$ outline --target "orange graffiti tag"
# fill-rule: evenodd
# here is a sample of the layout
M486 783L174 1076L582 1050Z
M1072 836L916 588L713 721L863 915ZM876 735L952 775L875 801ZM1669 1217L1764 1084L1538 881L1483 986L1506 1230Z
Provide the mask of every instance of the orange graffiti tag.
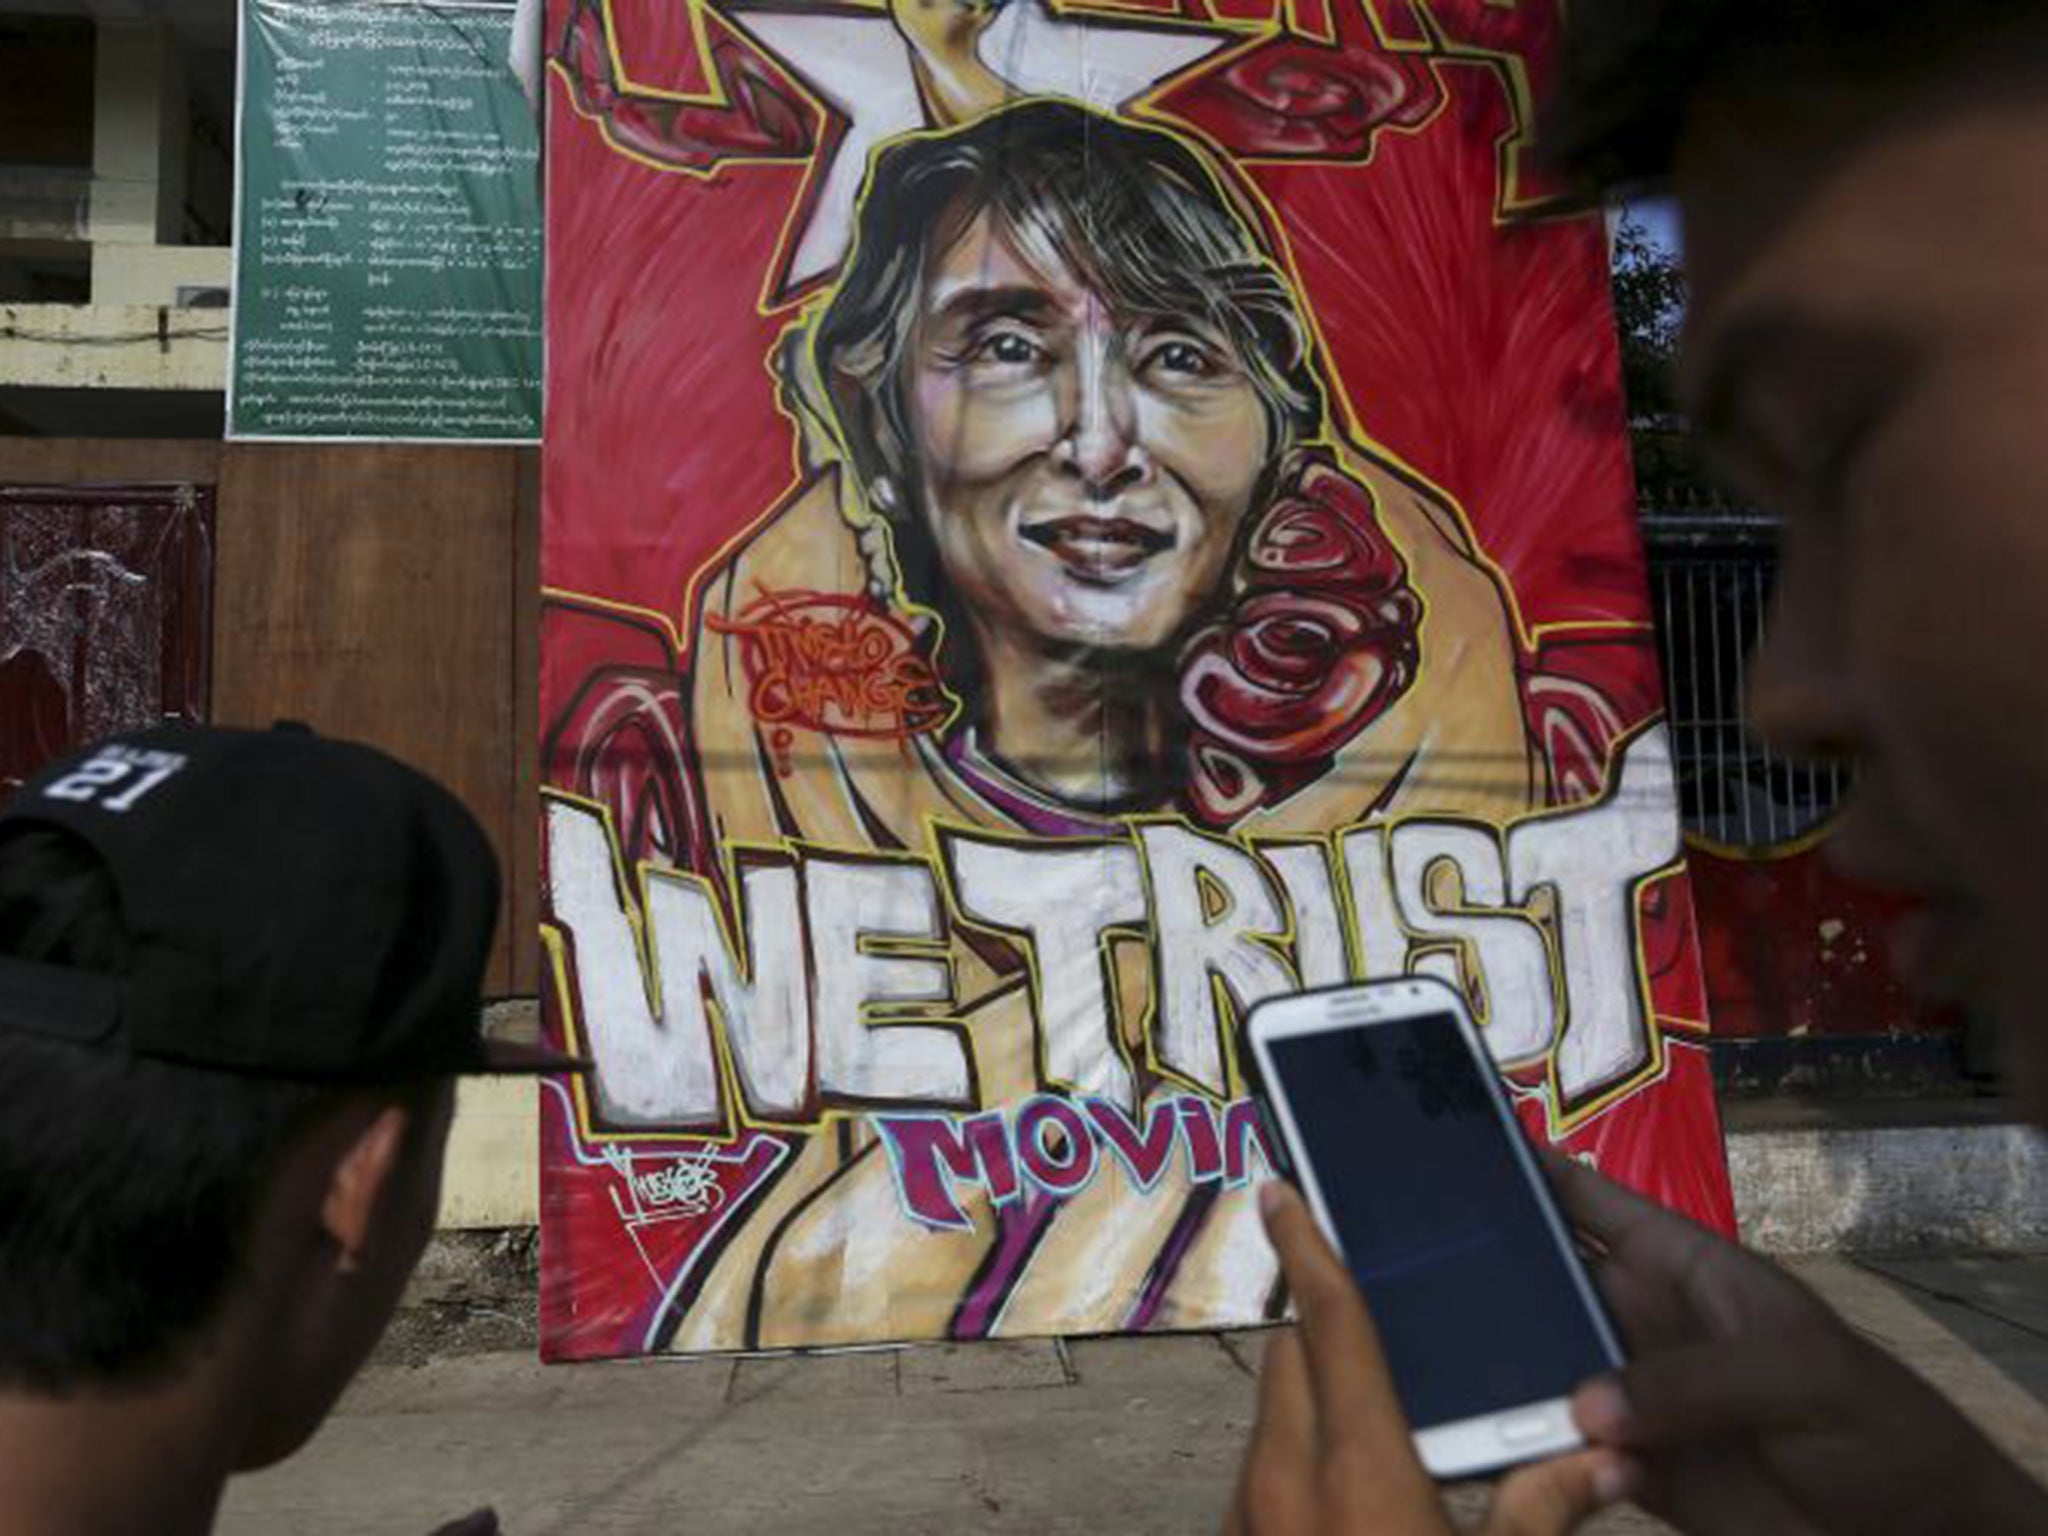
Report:
M950 704L935 671L917 647L915 635L903 621L855 595L783 592L761 596L732 620L707 614L707 627L741 640L752 716L770 730L782 772L790 771L785 758L795 727L841 736L903 740L941 727L950 714Z

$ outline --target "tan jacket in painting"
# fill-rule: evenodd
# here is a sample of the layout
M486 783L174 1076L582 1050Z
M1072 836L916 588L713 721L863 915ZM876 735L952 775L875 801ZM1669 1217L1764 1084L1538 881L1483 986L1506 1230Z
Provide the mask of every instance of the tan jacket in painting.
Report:
M765 593L861 594L868 574L827 472L769 517L704 584L691 645L690 706L706 817L717 840L929 853L931 821L1021 831L953 769L929 735L896 742L799 730L775 745L751 714L741 638L710 621L735 619ZM1371 497L1425 604L1418 671L1406 693L1342 749L1333 771L1232 829L1258 836L1325 833L1366 817L1432 812L1503 822L1542 804L1544 773L1527 735L1517 673L1519 642L1502 590L1449 505L1389 465L1350 454L1341 466ZM964 1186L958 1195L976 1225L968 1232L929 1230L902 1214L890 1162L864 1119L850 1118L811 1133L720 1254L670 1345L679 1351L942 1337L990 1252L997 1228L984 1191ZM1191 1192L1184 1160L1176 1158L1149 1193L1116 1176L1099 1177L1063 1204L996 1317L996 1334L1082 1334L1122 1328ZM1163 1327L1265 1316L1278 1274L1245 1187L1219 1197L1178 1266L1151 1325ZM954 944L959 995L986 1107L1015 1102L1041 1090L1024 967L999 972L985 940ZM1148 953L1134 942L1115 951L1125 1021L1142 1021L1150 985ZM1179 1090L1139 1077L1141 1098Z

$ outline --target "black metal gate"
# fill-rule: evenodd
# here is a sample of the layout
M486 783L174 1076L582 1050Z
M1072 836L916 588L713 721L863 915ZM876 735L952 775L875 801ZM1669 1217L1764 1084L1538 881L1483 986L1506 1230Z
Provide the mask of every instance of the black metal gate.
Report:
M1754 737L1744 722L1749 657L1765 622L1775 578L1777 522L1766 515L1729 510L1645 512L1643 530L1665 679L1684 826L1693 839L1731 852L1760 853L1804 840L1833 815L1847 789L1848 769L1839 762L1809 762L1788 758Z

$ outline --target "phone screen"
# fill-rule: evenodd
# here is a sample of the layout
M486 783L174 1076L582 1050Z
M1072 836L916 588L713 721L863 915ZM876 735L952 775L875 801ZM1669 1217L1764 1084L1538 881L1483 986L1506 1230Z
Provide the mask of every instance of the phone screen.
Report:
M1398 1018L1354 1029L1273 1038L1268 1045L1273 1073L1283 1085L1298 1136L1350 1268L1370 1303L1399 1396L1414 1428L1421 1429L1563 1396L1615 1364L1518 1161L1475 1059L1450 1013Z

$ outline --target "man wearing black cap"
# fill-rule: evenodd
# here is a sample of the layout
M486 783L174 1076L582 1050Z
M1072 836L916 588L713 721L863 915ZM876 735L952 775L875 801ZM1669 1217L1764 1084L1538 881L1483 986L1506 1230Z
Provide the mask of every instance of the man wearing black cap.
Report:
M499 894L495 861L475 821L441 788L377 751L292 728L250 732L172 726L113 739L52 767L0 807L0 1504L9 1532L180 1535L209 1529L227 1476L282 1459L310 1437L385 1328L433 1227L456 1074L574 1066L480 1036L480 986ZM486 1512L448 1530L495 1530Z
M1781 750L1855 758L1858 799L1829 852L1841 865L1921 903L1888 947L1904 981L1927 998L1969 1004L1997 1022L2017 1107L2048 1127L2048 995L2039 961L2048 915L2048 357L2048 4L2024 0L1573 0L1564 90L1545 136L1550 153L1599 191L1661 185L1677 195L1692 291L1680 388L1713 455L1735 485L1784 515L1777 608L1753 668L1752 720ZM2048 1495L1937 1395L1780 1270L1580 1170L1558 1170L1567 1207L1600 1256L1594 1270L1635 1355L1629 1367L1580 1391L1574 1413L1593 1448L1506 1484L1497 1529L1564 1531L1594 1502L1628 1493L1687 1532L1739 1535L2048 1532ZM1300 1339L1276 1342L1235 1521L1245 1530L1419 1536L1449 1530L1412 1454L1359 1296L1295 1199L1276 1194L1270 1222L1304 1318Z

